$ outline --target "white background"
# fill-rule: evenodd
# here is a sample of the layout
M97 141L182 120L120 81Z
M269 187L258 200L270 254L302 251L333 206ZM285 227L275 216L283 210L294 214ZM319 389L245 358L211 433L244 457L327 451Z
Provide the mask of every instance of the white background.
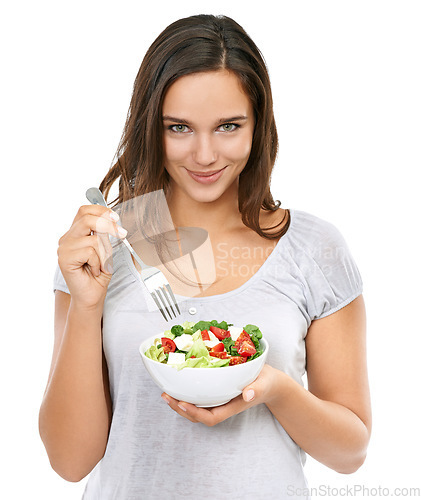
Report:
M418 1L280 1L276 2L212 1L153 2L146 7L142 1L11 2L1 10L1 113L3 217L2 232L2 343L0 367L2 409L0 419L2 469L1 496L7 491L7 499L79 499L86 483L69 484L52 471L37 430L37 416L46 381L52 349L54 300L52 285L58 239L68 229L88 187L99 184L111 164L123 127L135 76L145 51L160 31L177 18L199 13L227 14L237 20L257 43L266 58L272 80L280 145L280 150L273 182L273 195L282 200L282 206L308 211L336 224L346 238L363 276L368 317L368 345L374 424L369 454L364 466L352 476L339 475L310 459L305 469L312 488L353 487L376 488L419 487L420 408L419 404L420 310L419 186L421 121L421 7Z

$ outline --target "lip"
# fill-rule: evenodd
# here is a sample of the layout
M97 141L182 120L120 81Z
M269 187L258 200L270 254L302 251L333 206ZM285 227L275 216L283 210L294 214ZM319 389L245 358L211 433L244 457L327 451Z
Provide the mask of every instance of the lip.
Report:
M226 167L222 167L224 168L214 171L208 172L193 172L187 169L186 169L189 175L196 181L203 184L209 184L214 182L220 178L222 174Z

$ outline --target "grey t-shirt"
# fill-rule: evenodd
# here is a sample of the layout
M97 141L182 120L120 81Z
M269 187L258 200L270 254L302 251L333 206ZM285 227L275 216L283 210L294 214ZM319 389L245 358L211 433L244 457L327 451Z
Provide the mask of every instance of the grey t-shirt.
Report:
M118 245L113 254L114 271L105 299L103 315L103 342L109 373L113 415L107 448L103 458L90 475L83 499L88 500L118 500L202 498L217 499L279 499L308 498L304 493L307 485L303 470L306 455L290 437L263 403L210 428L184 419L169 408L160 398L161 392L148 375L141 361L138 349L144 339L169 328L158 311L148 312L144 294L144 286L125 245ZM288 230L259 270L242 286L227 293L206 297L194 297L180 301L181 315L174 323L215 319L238 325L257 324L271 345L267 363L289 375L301 385L306 363L305 338L311 322L336 312L362 293L362 281L358 270L342 236L335 226L304 211L290 210L291 220ZM54 289L70 293L58 266L54 278Z

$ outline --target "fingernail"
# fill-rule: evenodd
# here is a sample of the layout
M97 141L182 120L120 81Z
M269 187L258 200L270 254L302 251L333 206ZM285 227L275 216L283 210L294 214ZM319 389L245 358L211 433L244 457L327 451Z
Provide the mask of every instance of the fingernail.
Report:
M107 273L112 274L113 274L113 268L111 264L106 264L105 268L106 268Z
M244 394L244 400L247 402L249 402L253 400L255 396L255 394L253 390L251 389Z
M163 395L161 395L161 397L163 400L164 401L168 404L169 404L169 400Z
M178 404L178 407L185 412L188 410L180 404Z
M115 221L118 221L119 220L119 216L116 212L112 211L110 211L110 218Z
M127 230L123 228L120 226L118 226L118 233L120 237L125 238L127 234Z

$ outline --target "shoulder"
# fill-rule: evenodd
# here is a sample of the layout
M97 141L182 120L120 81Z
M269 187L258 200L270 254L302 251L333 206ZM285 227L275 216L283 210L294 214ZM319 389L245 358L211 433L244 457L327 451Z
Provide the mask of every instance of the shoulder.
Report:
M333 313L346 305L362 293L362 280L357 266L342 234L335 225L323 219L303 211L292 210L289 238L289 250L296 265L300 272L307 301L308 312L311 319L318 319Z
M342 235L338 228L332 223L324 219L305 211L294 209L284 209L280 208L273 212L261 212L260 223L263 228L267 229L269 233L273 232L277 232L288 224L288 228L285 234L310 246L320 244L342 240Z
M300 210L294 209L290 209L291 219L295 223L298 228L304 229L313 233L322 235L326 233L326 232L337 231L336 226L332 223L322 218L308 212Z
M291 222L287 234L289 238L302 248L306 248L312 254L323 248L340 247L346 246L344 238L340 230L332 223L324 219L317 216L301 210L290 209Z

